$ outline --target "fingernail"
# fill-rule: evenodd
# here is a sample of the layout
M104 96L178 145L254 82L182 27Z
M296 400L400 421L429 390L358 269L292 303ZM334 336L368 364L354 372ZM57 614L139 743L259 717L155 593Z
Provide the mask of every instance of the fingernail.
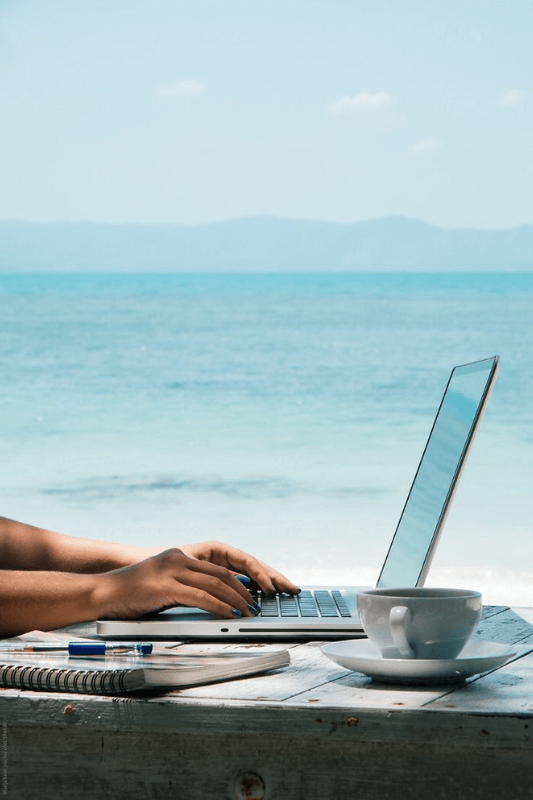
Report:
M261 607L255 602L251 603L256 610L258 614L261 610Z
M242 583L244 584L248 584L251 583L251 579L248 576L244 575L238 575L234 576Z
M236 609L232 609L232 612L233 616L237 617L241 617L243 616L241 611Z
M256 616L258 615L260 609L254 604L255 605L248 605L248 608L253 615Z

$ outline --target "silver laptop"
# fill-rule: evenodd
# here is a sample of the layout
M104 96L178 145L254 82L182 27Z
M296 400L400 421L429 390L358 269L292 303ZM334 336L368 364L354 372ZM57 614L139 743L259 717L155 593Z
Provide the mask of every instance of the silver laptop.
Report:
M495 357L455 367L451 374L411 488L377 583L378 588L420 586L424 583L462 471L498 371L499 357ZM297 597L286 595L268 596L257 593L255 598L262 612L256 617L227 620L196 608L177 607L133 621L103 620L97 622L97 632L102 638L155 639L198 639L270 638L274 639L331 638L359 636L363 633L357 612L357 593L366 587L343 587L305 586Z

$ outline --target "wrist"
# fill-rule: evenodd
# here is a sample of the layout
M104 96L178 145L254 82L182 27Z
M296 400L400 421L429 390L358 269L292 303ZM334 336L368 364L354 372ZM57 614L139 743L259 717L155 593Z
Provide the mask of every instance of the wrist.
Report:
M120 575L123 571L125 567L122 567L117 570L113 570L93 575L94 581L91 597L92 619L109 618L115 616L115 609L118 601L122 594Z

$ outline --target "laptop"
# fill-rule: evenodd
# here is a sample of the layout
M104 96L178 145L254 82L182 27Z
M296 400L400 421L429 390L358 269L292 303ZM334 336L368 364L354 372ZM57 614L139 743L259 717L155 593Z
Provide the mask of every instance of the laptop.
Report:
M377 582L377 588L423 586L468 454L495 381L499 366L499 357L494 357L455 367L452 371L407 499ZM287 595L267 596L259 592L254 596L262 612L256 617L227 620L196 608L176 607L135 620L101 620L97 622L97 634L104 638L121 639L264 639L347 638L364 635L357 613L357 593L367 587L349 586L330 587L320 586L303 586L301 594L295 597Z

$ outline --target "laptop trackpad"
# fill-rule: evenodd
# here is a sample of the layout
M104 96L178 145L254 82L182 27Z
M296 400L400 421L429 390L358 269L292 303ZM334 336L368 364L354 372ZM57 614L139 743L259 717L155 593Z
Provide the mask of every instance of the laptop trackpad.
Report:
M153 621L167 622L171 621L180 622L221 619L222 618L204 610L197 608L184 607L180 606L146 615L140 621L144 621L148 620Z

